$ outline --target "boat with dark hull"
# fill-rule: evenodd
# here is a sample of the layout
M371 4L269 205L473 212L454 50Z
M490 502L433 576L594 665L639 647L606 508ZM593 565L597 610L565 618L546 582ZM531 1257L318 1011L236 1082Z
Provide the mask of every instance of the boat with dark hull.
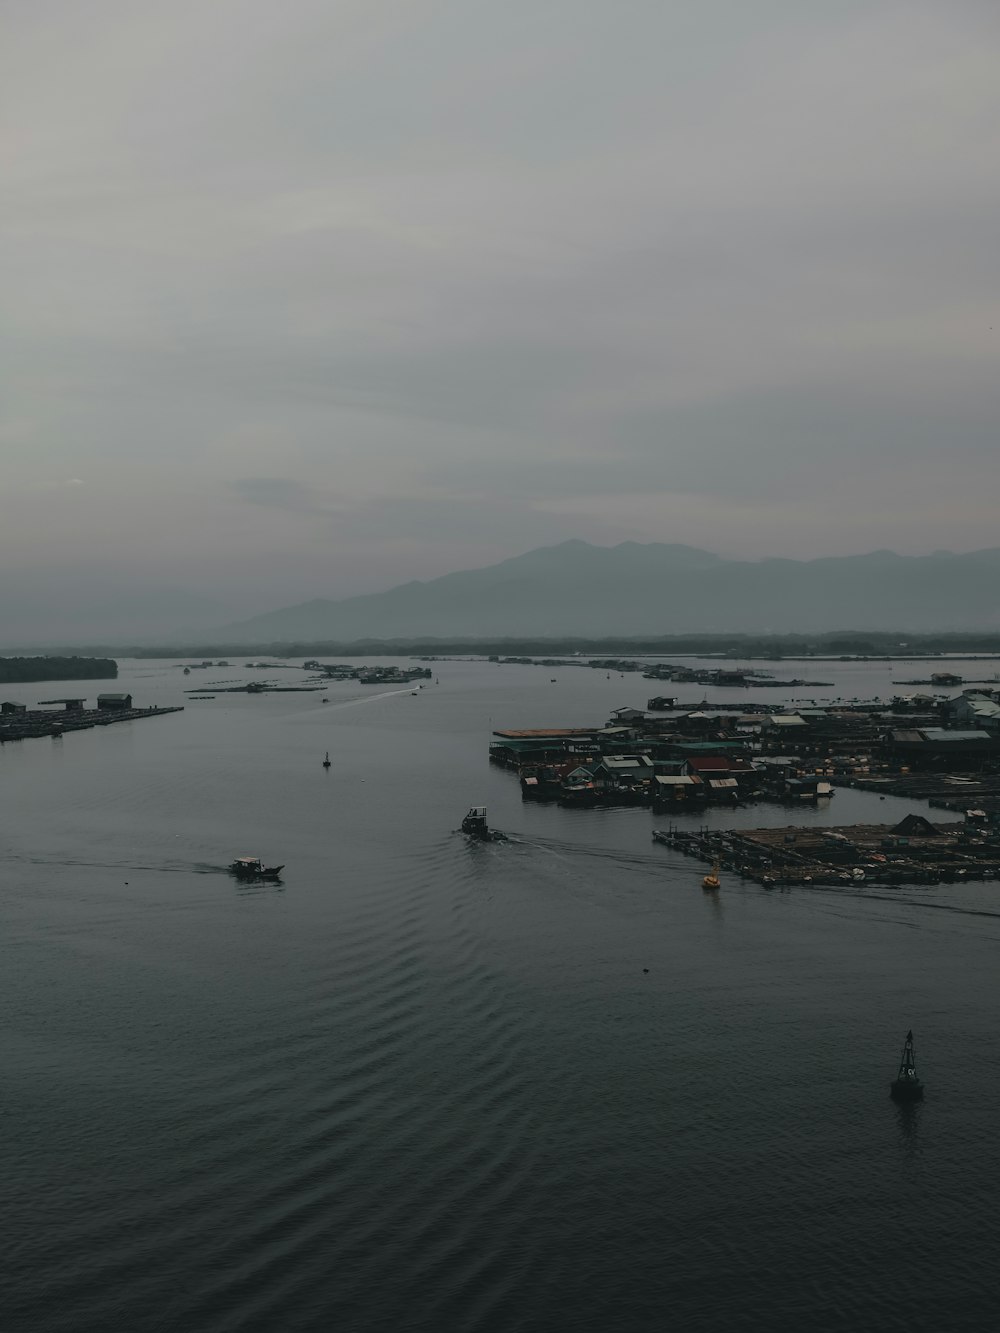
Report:
M284 865L272 866L267 866L257 857L241 856L234 859L229 868L230 872L243 881L278 880Z
M471 838L481 841L506 841L506 835L498 830L489 829L486 819L486 807L471 807L462 821L461 831Z
M916 1073L912 1029L906 1035L897 1076L890 1086L891 1097L898 1102L910 1102L922 1099L924 1091L923 1085Z

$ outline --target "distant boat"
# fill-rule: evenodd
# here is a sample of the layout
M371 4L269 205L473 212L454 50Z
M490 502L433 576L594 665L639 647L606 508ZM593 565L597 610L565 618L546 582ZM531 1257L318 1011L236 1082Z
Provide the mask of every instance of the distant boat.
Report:
M331 765L330 756L329 758L329 753L327 750L322 766L327 770Z
M912 1029L906 1035L897 1076L890 1086L891 1096L894 1100L904 1102L919 1100L923 1097L923 1085L916 1075Z
M462 821L461 831L470 837L483 841L503 841L507 838L502 832L489 829L486 819L486 807L471 807Z
M714 861L711 871L703 878L702 883L703 889L711 891L718 890L721 886L721 880L719 874L720 865L718 861Z
M243 856L235 858L228 868L239 880L252 881L270 879L275 880L279 878L284 865L267 867L258 857Z

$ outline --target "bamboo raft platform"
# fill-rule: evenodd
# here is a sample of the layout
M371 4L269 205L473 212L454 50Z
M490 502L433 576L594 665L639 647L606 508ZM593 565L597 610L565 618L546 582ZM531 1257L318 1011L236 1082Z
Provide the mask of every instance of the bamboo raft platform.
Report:
M705 863L718 863L722 869L770 888L797 886L846 886L956 883L1000 878L1000 834L979 825L959 821L934 825L918 816L910 816L899 825L860 825L837 827L792 827L684 831L672 827L652 832L654 840Z
M182 711L181 706L123 709L99 709L58 712L34 710L24 713L0 717L0 743L45 737L58 737L68 732L82 730Z
M915 799L924 799L941 808L963 810L980 805L984 799L1000 799L1000 774L926 771L905 774L837 775L831 779L836 786L851 787L863 791Z

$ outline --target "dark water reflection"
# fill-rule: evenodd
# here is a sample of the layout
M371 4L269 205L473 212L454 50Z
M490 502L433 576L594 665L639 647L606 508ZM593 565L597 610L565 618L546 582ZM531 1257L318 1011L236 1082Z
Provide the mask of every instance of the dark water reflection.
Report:
M440 663L440 686L402 693L332 685L325 707L312 696L219 696L179 715L0 749L5 805L1 936L4 1330L283 1330L982 1329L995 1327L995 1269L997 888L992 885L772 893L727 877L718 895L701 890L703 868L649 840L658 819L645 810L578 812L521 804L516 781L486 764L490 726L592 723L645 696L645 682L572 672ZM898 1107L887 1096L902 1034L913 1026L928 1094L923 1105ZM913 806L843 792L816 821L892 820ZM179 671L142 662L122 682L143 703L180 695ZM451 833L469 804L484 801L511 843L478 847ZM223 869L240 852L287 862L281 884L239 885ZM709 817L734 824L789 823L788 811L762 806Z

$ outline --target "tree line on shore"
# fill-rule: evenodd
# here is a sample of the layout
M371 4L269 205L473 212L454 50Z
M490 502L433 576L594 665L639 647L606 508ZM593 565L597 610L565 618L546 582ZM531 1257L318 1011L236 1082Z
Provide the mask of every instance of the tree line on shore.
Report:
M113 679L118 677L118 664L114 659L76 656L39 656L35 657L0 657L0 683L16 683L61 680Z

